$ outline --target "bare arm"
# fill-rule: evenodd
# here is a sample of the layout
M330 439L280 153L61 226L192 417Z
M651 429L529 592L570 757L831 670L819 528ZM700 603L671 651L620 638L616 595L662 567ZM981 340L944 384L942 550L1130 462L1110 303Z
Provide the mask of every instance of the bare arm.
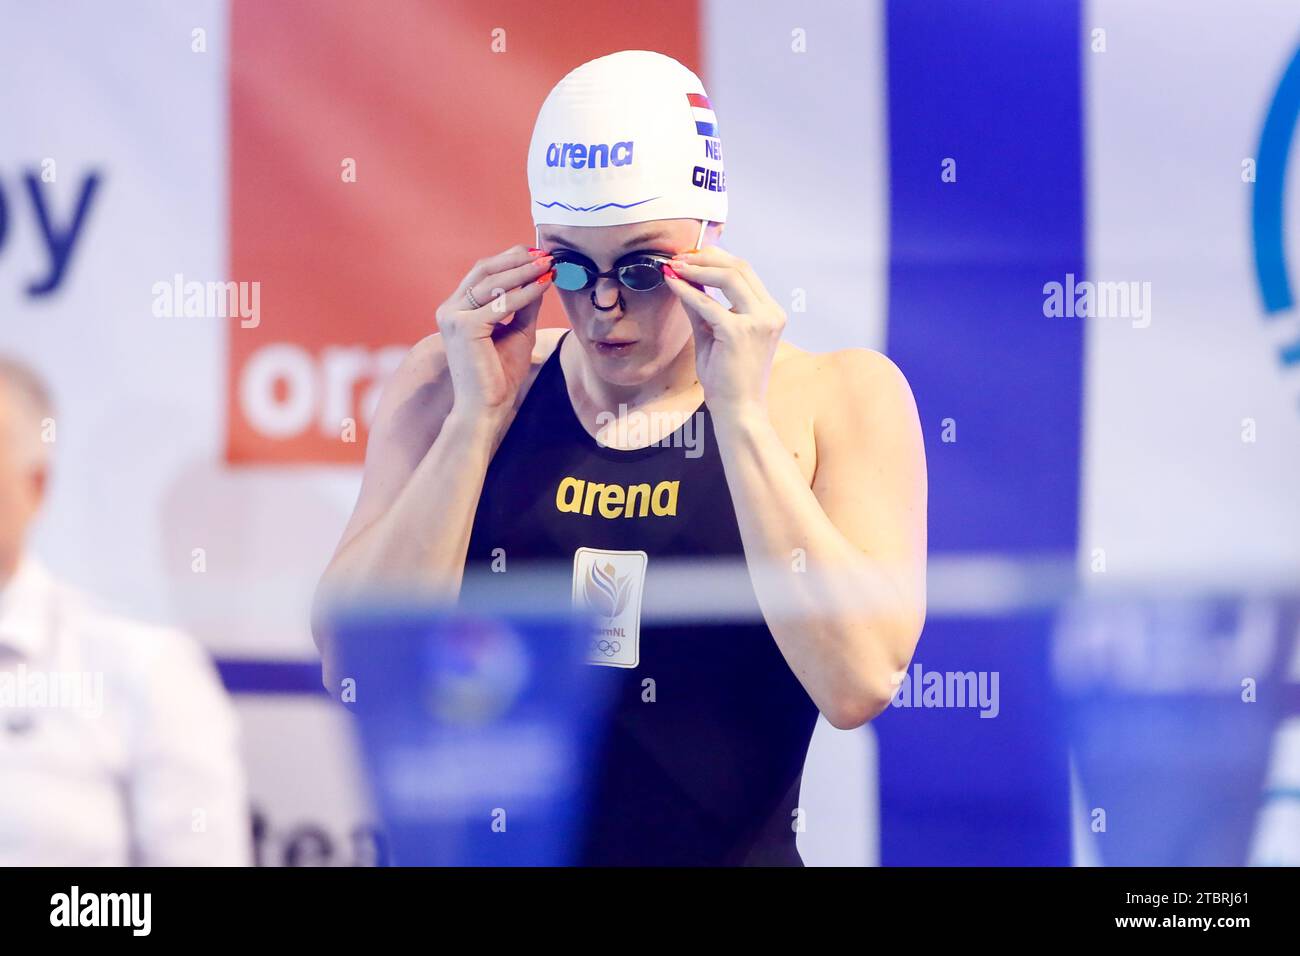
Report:
M493 445L493 432L489 419L453 413L452 387L439 334L423 339L406 358L386 388L371 429L361 490L342 538L318 585L312 616L313 637L324 658L326 687L334 688L332 650L325 621L328 604L371 588L409 588L453 598L457 594L471 526Z
M322 581L322 589L337 592L376 584L446 588L453 596L457 589L471 522L492 449L493 430L489 418L456 412L444 346L438 333L421 341L408 355L383 393L370 434L362 485L356 505Z
M899 370L885 356L860 348L821 357L825 386L815 425L818 465L811 489L764 414L718 415L718 440L760 603L774 607L764 615L785 658L828 720L841 730L855 728L880 713L896 689L891 679L911 660L925 617L926 473L922 438L911 391Z
M386 387L371 428L362 486L355 509L318 586L312 614L312 634L323 656L326 688L334 688L332 650L325 620L328 604L365 590L396 588L454 599L458 595L473 519L491 456L514 415L521 386L529 373L536 337L535 320L546 285L533 282L549 263L535 261L522 246L476 264L459 289L472 284L477 300L491 303L495 289L499 302L469 311L459 290L437 311L441 332L424 339L413 348Z
M896 676L911 659L924 622L927 483L923 441L913 394L901 372L884 355L864 349L850 349L817 358L814 428L818 464L811 488L777 434L768 415L767 380L786 317L747 262L713 245L674 257L666 274L669 288L678 295L694 324L697 368L709 406L755 592L770 629L786 661L823 714L838 729L857 727L882 711L894 694ZM691 283L714 285L726 294L730 310Z

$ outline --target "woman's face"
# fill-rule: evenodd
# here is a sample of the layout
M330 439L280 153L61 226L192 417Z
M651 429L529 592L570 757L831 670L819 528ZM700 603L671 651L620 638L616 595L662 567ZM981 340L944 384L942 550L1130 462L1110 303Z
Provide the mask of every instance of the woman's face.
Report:
M598 279L590 289L574 292L557 289L570 323L593 368L602 379L617 385L636 385L645 382L665 368L678 355L692 333L689 318L666 283L649 292L636 292L625 287L614 277ZM669 256L692 249L699 236L700 220L672 219L613 226L594 227L544 225L540 227L540 246L550 254L568 250L589 258L602 273L611 270L616 260L632 252L654 252ZM704 242L713 243L717 226L709 227Z

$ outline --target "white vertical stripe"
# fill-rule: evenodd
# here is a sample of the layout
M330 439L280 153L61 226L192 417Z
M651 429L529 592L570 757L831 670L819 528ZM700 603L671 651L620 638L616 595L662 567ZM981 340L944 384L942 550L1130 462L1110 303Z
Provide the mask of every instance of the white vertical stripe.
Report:
M1300 35L1300 7L1259 0L1209 7L1170 0L1095 0L1086 9L1082 55L1086 80L1088 278L1151 283L1151 325L1143 329L1122 318L1051 319L1088 322L1080 556L1085 569L1093 548L1105 548L1108 574L1135 578L1293 571L1300 566L1300 513L1296 490L1300 466L1300 378L1280 366L1275 331L1264 318L1254 276L1250 213L1253 187L1242 179L1242 160L1254 156L1266 110ZM1300 164L1292 147L1289 196L1297 200ZM1092 30L1105 29L1106 52L1091 52ZM1242 442L1242 422L1254 418L1258 441ZM1300 275L1300 250L1290 243L1292 276ZM1297 207L1293 201L1286 219L1294 239Z
M777 0L739 4L708 0L701 5L704 25L702 79L718 120L726 168L730 218L720 244L753 264L764 284L790 315L785 338L801 347L820 352L848 347L883 347L886 324L888 209L886 81L882 8L878 2L793 7ZM795 30L805 31L807 53L793 52ZM794 290L804 290L807 312L794 312Z

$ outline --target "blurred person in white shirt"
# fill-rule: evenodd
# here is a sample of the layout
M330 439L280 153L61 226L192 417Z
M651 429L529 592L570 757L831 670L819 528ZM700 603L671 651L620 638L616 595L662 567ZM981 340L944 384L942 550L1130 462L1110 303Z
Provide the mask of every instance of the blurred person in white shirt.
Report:
M249 865L251 853L247 800L234 711L205 652L180 631L134 622L101 610L93 601L59 582L25 548L26 534L41 505L47 482L53 415L47 391L36 375L19 363L0 357L0 865Z

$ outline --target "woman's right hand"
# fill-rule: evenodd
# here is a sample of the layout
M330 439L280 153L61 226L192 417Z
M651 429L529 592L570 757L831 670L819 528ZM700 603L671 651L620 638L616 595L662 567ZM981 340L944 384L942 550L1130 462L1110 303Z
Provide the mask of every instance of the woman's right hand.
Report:
M436 318L445 346L454 392L453 411L474 417L503 418L511 412L516 396L528 372L536 338L536 322L543 295L550 286L552 257L519 245L494 256L478 261L458 286L454 294L437 309ZM465 294L468 288L481 306L475 309Z

